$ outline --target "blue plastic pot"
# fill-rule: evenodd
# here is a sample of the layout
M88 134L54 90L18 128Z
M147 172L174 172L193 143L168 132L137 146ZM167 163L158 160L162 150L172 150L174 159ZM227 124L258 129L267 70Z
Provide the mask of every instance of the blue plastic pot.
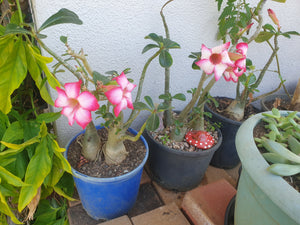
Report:
M143 142L146 148L146 155L142 163L132 171L126 174L117 177L107 178L101 178L91 177L81 173L72 168L73 176L78 193L83 206L83 207L89 216L96 220L103 219L112 219L126 214L133 206L136 200L138 193L143 167L147 160L149 152L148 145L143 136L139 137ZM86 131L82 131L68 142L64 155L66 159L68 150L71 143L81 134ZM135 135L137 132L129 127L128 131ZM96 129L101 129L102 127L97 126Z

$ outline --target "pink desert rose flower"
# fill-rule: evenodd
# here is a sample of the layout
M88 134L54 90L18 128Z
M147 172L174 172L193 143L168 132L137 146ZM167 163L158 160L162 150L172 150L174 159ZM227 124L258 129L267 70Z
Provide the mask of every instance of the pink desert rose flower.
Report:
M115 105L114 109L114 113L117 118L119 114L124 108L125 110L128 106L128 108L133 109L132 98L131 94L132 90L136 87L136 85L129 82L126 77L123 71L120 75L113 79L120 85L118 86L113 86L115 87L107 86L108 91L104 92L109 102L113 105Z
M224 44L213 48L212 49L208 49L204 44L202 45L201 60L200 60L194 64L198 65L206 74L211 75L213 72L215 76L215 80L218 81L228 66L232 66L234 65L232 61L230 59L227 51L230 45L230 42L228 42Z
M230 53L229 51L229 55L230 59L234 61L234 66L230 66L225 70L224 75L225 80L228 81L232 80L233 82L237 82L239 77L245 72L246 72L246 55L248 47L248 44L243 42L238 44L237 43L236 50L237 53Z
M60 107L64 109L60 113L64 115L68 118L68 120L71 127L75 120L83 129L92 121L91 112L97 110L99 107L96 97L94 95L87 91L80 93L80 89L82 81L70 83L66 83L64 86L65 90L58 87L56 89L58 93L58 97L55 101L55 107Z

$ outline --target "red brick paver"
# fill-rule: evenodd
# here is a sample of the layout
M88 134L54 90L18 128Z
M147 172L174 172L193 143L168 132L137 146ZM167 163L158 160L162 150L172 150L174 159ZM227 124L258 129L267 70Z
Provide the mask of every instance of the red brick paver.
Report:
M202 186L201 186L186 193L181 207L195 225L211 224L218 225L223 225L227 206L231 199L236 193L236 191L230 183L224 179L222 179L215 182Z

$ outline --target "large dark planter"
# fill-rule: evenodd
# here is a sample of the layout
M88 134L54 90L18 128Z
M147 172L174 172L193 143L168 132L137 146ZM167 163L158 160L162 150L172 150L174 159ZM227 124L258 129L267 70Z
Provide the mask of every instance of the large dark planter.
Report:
M234 217L234 221L236 225L254 225L258 224L271 225L275 224L282 225L300 225L300 194L281 177L270 173L267 169L269 165L261 154L255 143L253 135L253 130L263 117L264 116L260 113L246 120L239 129L236 136L236 144L238 153L243 167L239 181L236 198ZM281 111L281 115L286 115L288 111Z
M213 155L222 143L222 135L219 129L218 131L219 137L218 143L210 149L197 152L186 152L169 148L165 146L153 139L152 135L147 131L144 132L144 136L148 142L149 148L149 166L152 178L163 187L170 190L181 191L186 191L194 188L199 185L203 177Z
M92 218L97 220L102 219L112 219L126 214L133 206L136 200L139 188L143 167L146 162L149 152L148 146L146 140L141 136L140 138L143 142L146 148L146 154L144 160L138 167L126 174L117 177L107 178L97 178L88 176L79 172L73 168L72 169L73 176L78 193L84 209ZM86 131L82 131L73 138L67 145L66 150L63 154L67 160L67 154L70 144L81 134ZM135 130L129 128L130 133L137 134ZM97 129L102 129L98 125Z
M229 169L233 168L239 164L240 160L237 153L235 143L235 136L238 130L242 123L242 122L235 121L225 117L217 113L216 113L212 110L206 105L205 106L205 111L209 112L212 114L212 118L210 119L212 122L221 123L221 125L220 129L223 136L223 140L221 145L220 147L215 153L212 159L210 164L216 167L220 168Z

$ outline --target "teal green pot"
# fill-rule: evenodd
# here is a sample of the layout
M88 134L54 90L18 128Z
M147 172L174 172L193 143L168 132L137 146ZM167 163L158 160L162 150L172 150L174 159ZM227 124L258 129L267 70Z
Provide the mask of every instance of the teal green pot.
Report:
M237 192L234 219L234 223L237 225L255 225L259 224L266 225L272 225L276 224L285 225L293 225L300 224L300 193L298 192L285 181L282 177L274 175L267 171L268 164L263 157L256 146L253 136L253 129L260 121L263 116L261 113L250 118L243 123L239 129L236 136L236 146L238 154L242 164L242 171L239 182ZM281 111L281 114L287 114L287 111Z

